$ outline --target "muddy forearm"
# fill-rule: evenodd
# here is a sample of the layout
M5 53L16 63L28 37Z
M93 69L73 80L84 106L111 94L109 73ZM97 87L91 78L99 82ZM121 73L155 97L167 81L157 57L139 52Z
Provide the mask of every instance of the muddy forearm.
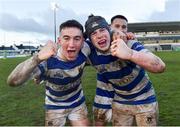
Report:
M135 62L135 63L144 68L150 72L155 73L160 73L164 72L165 68L165 64L160 58L149 52L143 53L145 52L139 52L133 51L133 54L131 58L131 61Z
M11 73L8 77L7 81L7 85L8 84L11 86L17 86L23 84L25 82L30 78L33 71L41 61L39 60L38 55L36 55L23 62L18 65Z

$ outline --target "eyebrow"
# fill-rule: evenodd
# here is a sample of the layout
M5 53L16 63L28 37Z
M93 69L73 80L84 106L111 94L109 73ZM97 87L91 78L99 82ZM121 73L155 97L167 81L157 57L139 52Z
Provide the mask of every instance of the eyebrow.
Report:
M78 38L76 37L81 38L81 36L79 35L76 36L73 37L74 38ZM63 38L66 37L72 37L70 36L68 35L64 35Z
M64 35L61 37L71 37L68 35Z

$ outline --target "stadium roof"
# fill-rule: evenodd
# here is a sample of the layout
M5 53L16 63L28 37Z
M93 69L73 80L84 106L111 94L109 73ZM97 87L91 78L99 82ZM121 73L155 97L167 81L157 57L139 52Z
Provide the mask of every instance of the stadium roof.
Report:
M155 32L170 31L180 31L180 22L176 21L178 22L152 22L136 23L129 23L128 26L128 31L133 32Z
M21 45L17 46L17 45L15 46L19 49L37 49L33 46L27 46Z
M147 37L149 36L143 37L138 37L136 38L140 41L151 40L180 40L180 35L175 36L171 35L167 35L165 36L157 36Z
M2 46L1 45L0 50L15 50L12 46L8 47Z

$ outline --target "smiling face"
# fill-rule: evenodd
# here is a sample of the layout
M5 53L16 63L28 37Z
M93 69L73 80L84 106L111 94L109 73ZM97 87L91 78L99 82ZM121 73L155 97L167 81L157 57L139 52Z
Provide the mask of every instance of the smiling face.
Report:
M76 59L81 48L83 44L84 39L83 36L82 31L79 29L75 27L66 27L61 30L60 38L59 36L58 40L58 44L59 43L61 47L60 54L61 55L60 58L61 58L65 61L72 61Z
M95 47L101 51L104 51L102 52L107 51L108 51L110 46L110 36L109 31L105 28L100 28L91 33L90 37L91 39L91 41Z

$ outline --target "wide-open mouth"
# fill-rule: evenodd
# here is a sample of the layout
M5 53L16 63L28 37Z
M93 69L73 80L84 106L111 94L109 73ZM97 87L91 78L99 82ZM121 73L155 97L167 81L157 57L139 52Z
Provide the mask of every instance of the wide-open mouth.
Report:
M107 43L105 39L101 39L103 40L98 41L98 45L102 48L106 46Z
M74 50L70 49L72 50L67 50L69 60L70 59L75 59L77 54L77 50L73 49Z
M66 50L66 53L64 55L66 61L71 61L76 59L77 55L76 50Z
M68 53L75 53L77 51L75 50L67 50Z

